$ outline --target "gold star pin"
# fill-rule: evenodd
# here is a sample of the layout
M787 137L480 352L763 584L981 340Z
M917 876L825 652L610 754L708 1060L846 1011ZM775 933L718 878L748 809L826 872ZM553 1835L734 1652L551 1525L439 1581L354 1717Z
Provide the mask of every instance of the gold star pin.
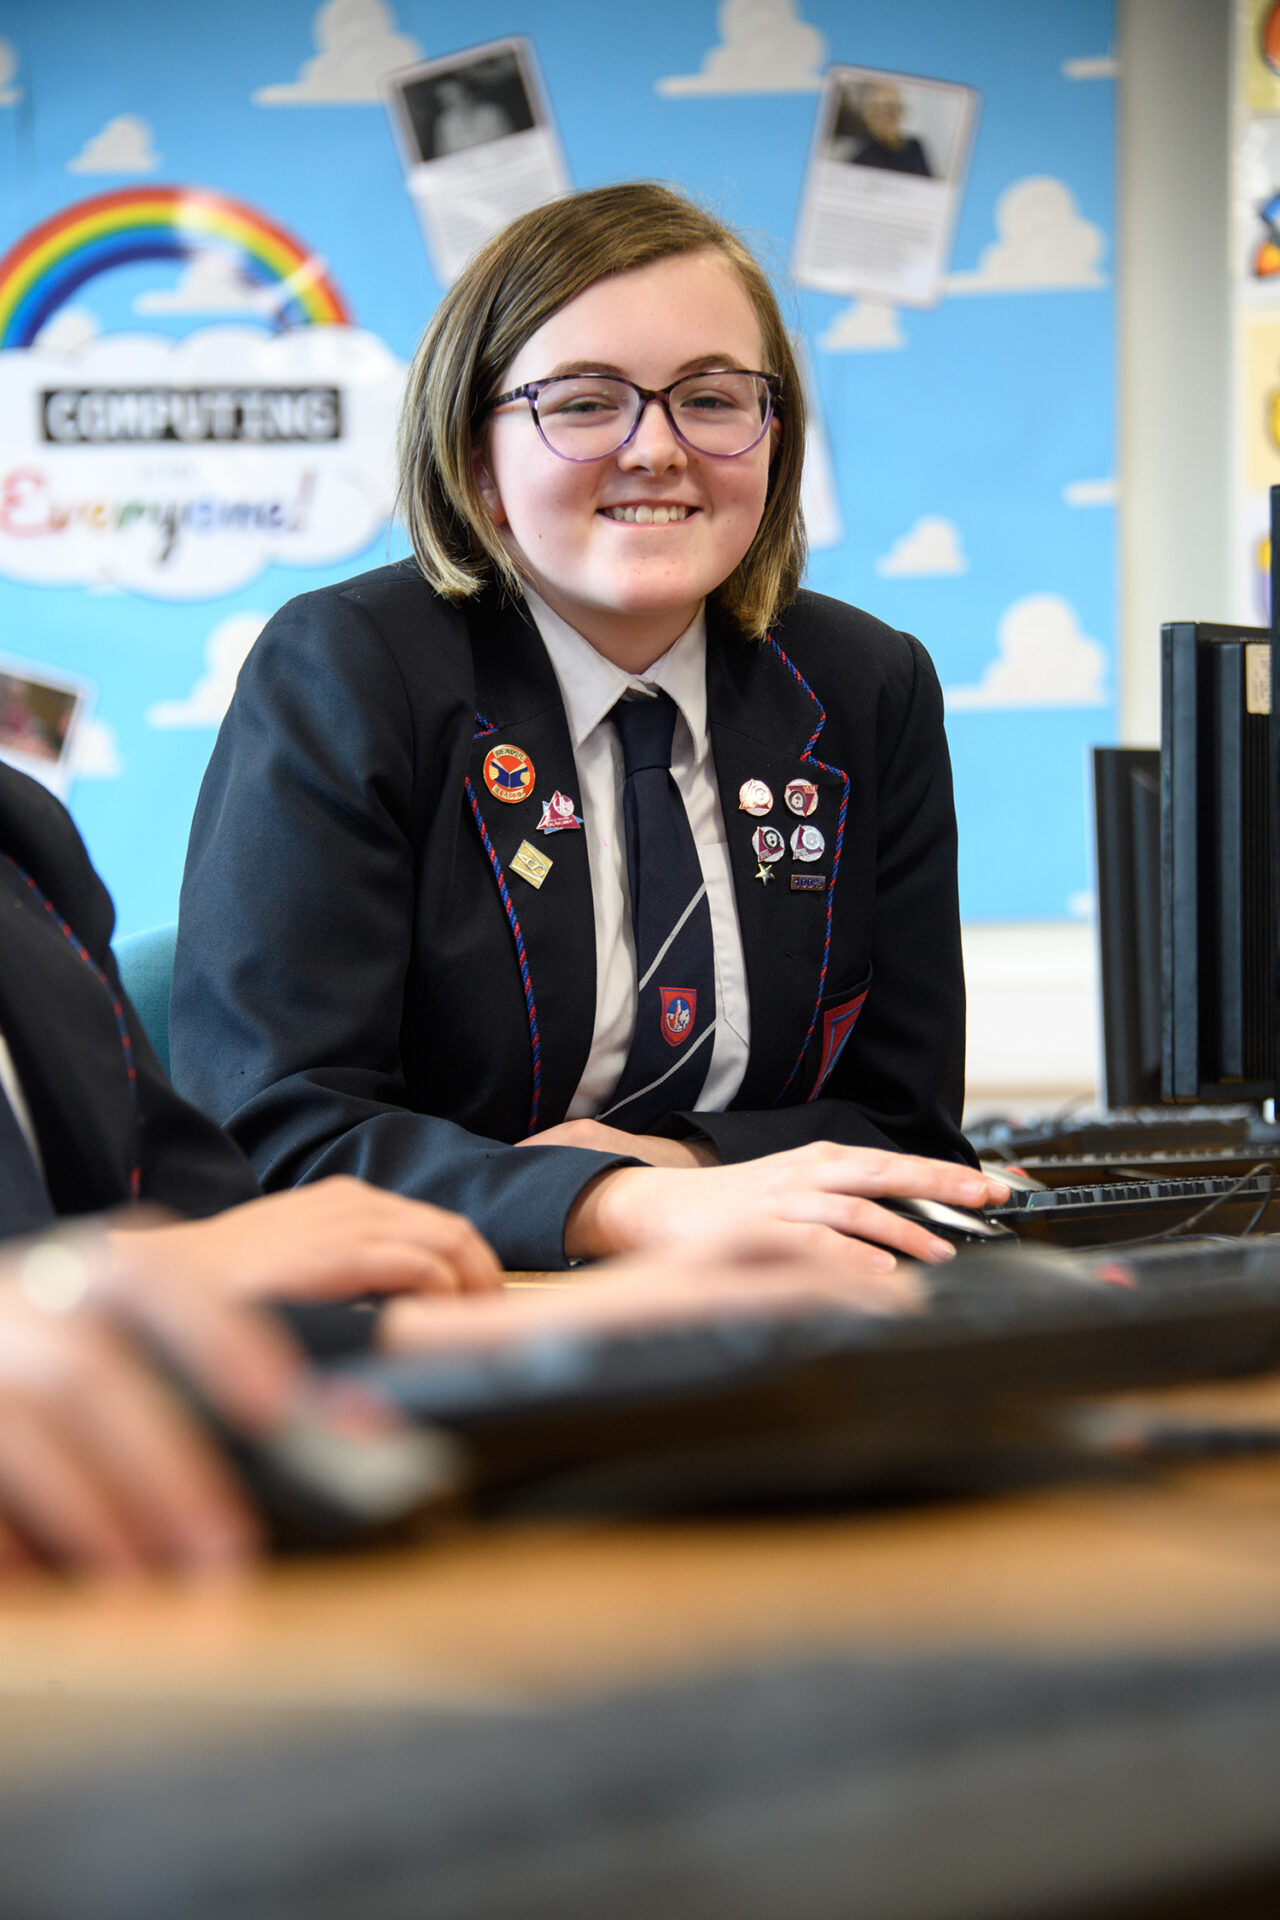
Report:
M756 875L754 877L762 883L766 884L773 879L774 875L771 867L762 862L758 867Z

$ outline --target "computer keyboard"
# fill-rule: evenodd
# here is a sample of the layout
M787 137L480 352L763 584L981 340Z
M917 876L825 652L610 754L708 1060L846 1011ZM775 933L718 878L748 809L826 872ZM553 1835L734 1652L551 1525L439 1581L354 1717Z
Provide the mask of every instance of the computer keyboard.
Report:
M967 1249L942 1268L920 1270L929 1303L922 1313L877 1318L827 1301L710 1316L704 1323L632 1332L550 1333L496 1351L370 1359L348 1363L414 1419L458 1444L474 1500L536 1508L674 1508L963 1487L1008 1480L1051 1451L1054 1411L1075 1397L1268 1370L1280 1366L1280 1236L1229 1244L1203 1242L1083 1256L1045 1248Z
M1280 1179L1274 1170L1256 1167L1231 1175L1141 1178L1059 1186L1044 1190L1014 1190L1008 1203L986 1210L989 1216L1011 1227L1021 1239L1041 1240L1063 1247L1093 1247L1175 1233L1192 1227L1201 1233L1230 1235L1280 1226Z
M1280 1126L1264 1120L1254 1107L1173 1106L1115 1110L1101 1114L1056 1114L1017 1122L1001 1115L980 1118L965 1130L981 1157L995 1156L1022 1164L1026 1158L1091 1156L1103 1160L1138 1157L1157 1151L1192 1152L1201 1147L1255 1147L1260 1155L1272 1150L1280 1155Z

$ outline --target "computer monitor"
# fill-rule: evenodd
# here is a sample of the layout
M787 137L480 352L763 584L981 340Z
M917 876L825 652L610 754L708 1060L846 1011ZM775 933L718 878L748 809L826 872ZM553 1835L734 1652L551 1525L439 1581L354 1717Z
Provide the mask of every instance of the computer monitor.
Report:
M1271 711L1271 630L1179 621L1162 628L1161 909L1162 1096L1167 1100L1202 1103L1263 1101L1275 1093L1274 887L1272 874L1273 810Z
M1149 1108L1160 1103L1162 1054L1160 914L1160 753L1158 748L1093 748L1093 767L1098 926L1103 1040L1104 1105L1109 1108Z

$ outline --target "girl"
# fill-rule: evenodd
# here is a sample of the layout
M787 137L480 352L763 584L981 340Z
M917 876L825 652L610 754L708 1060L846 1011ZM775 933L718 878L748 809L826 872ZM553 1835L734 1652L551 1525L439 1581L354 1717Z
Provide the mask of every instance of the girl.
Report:
M975 1206L1003 1192L975 1171L961 1132L963 1005L950 779L936 679L919 643L842 604L800 591L804 404L786 330L764 274L731 230L669 188L638 182L569 196L516 220L476 257L440 303L411 368L401 427L400 490L415 558L291 602L268 624L244 668L201 792L184 883L171 1021L177 1084L230 1128L269 1187L344 1171L466 1212L512 1266L543 1268L762 1218L872 1270L951 1249L874 1198L915 1195Z

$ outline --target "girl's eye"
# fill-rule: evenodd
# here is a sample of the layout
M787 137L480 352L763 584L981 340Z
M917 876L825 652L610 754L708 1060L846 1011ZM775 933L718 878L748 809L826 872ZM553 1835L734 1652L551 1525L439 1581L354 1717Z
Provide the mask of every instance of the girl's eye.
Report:
M571 385L561 389L543 392L539 405L540 413L545 417L569 420L593 419L616 414L623 404L616 392L608 387Z
M551 409L558 415L588 415L605 411L616 411L616 403L609 401L598 396L581 396L554 402Z
M693 409L701 412L734 411L738 409L739 403L734 397L716 390L709 390L704 392L684 396L679 403L682 410Z

